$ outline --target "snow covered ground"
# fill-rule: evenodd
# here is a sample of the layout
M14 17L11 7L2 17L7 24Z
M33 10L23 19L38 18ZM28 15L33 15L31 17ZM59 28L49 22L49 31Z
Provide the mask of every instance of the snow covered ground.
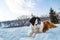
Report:
M23 27L11 28L0 28L0 40L60 40L60 24L57 24L57 28L52 28L47 31L48 32L42 33L37 34L35 38L29 37L28 36L28 31L30 31L30 28L28 27Z

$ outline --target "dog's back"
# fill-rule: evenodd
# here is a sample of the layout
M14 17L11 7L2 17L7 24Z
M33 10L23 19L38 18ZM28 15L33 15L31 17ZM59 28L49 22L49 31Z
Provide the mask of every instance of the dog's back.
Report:
M44 24L43 32L45 32L50 28L55 28L57 26L55 24L48 20L46 20L43 22Z

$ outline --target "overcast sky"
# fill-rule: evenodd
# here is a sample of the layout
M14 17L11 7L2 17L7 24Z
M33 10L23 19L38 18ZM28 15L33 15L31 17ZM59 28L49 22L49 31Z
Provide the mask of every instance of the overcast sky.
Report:
M0 0L0 21L12 20L17 18L18 17L22 15L31 15L33 12L34 15L41 16L42 14L42 16L50 14L49 13L49 11L51 7L57 12L59 12L60 10L60 0Z

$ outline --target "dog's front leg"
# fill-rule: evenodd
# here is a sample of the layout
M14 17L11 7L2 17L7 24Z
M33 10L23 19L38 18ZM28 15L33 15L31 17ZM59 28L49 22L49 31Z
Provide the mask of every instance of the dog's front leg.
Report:
M33 33L34 32L30 32L29 35L29 37L32 37Z
M34 38L35 37L37 33L34 33L32 37Z

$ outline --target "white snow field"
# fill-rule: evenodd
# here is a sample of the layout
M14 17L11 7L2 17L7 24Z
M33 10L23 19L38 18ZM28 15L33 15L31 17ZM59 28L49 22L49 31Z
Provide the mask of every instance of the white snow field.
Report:
M52 28L48 30L48 31L44 33L40 33L35 36L35 38L31 37L28 37L28 32L30 31L30 27L25 27L27 26L23 27L11 28L0 28L0 40L60 40L60 23L59 25L58 23L56 28Z

